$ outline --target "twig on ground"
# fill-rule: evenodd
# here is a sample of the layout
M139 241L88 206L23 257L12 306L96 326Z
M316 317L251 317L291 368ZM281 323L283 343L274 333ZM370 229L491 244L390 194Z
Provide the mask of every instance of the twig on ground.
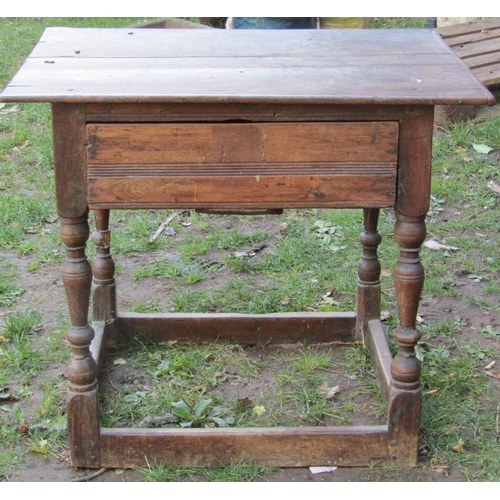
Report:
M97 471L89 475L81 477L71 479L70 482L83 482L91 480L107 471L109 469L105 468L102 468Z
M154 234L148 241L149 243L153 243L163 232L167 226L174 218L180 214L180 212L175 212L167 217L160 225Z

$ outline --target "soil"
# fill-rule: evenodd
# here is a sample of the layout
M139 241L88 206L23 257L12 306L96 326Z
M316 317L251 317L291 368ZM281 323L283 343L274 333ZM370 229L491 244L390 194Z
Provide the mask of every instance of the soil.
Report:
M458 468L435 465L423 455L417 468L409 469L390 469L340 468L331 473L313 474L308 468L282 469L265 475L257 481L283 482L423 481L432 482L454 482L467 480ZM28 258L13 252L4 252L1 257L18 268L17 284L22 285L25 291L20 301L14 305L16 309L27 307L35 308L43 313L44 329L37 333L42 336L58 322L66 310L65 294L58 268L46 267L28 273ZM431 322L435 319L454 321L458 315L461 319L460 334L464 339L473 338L477 329L490 325L495 328L500 327L500 313L490 311L471 305L470 298L481 296L482 282L477 283L459 272L454 278L453 286L459 291L455 297L445 296L440 298L422 297L419 314L425 321ZM76 470L69 465L66 454L45 457L30 451L27 441L22 447L23 464L13 468L7 480L11 482L66 482L83 479L96 471L90 470ZM144 278L138 287L133 278L133 270L147 264L152 254L116 257L120 265L118 302L121 309L136 301L148 301L157 297L160 302L168 301L169 291L159 278ZM22 402L22 409L28 422L39 406L43 392L37 388L42 380L58 379L65 385L65 364L53 364L43 373L35 377L30 384L34 397ZM267 391L274 383L272 370L265 370L259 378L233 385L224 383L219 389L232 396L252 398ZM92 478L92 482L140 482L145 480L139 472L132 470L107 470ZM239 223L239 230L254 229L259 225L279 237L281 228L275 218L260 219L250 222L235 222L226 220L227 228ZM103 379L103 389L109 390L131 377L124 366L110 372L111 376ZM370 425L380 422L375 412L360 412L349 424ZM345 393L356 390L360 383L339 373L337 379ZM209 285L216 286L231 277L231 271L220 271ZM220 260L221 255L214 251L202 257L208 265L216 265ZM261 348L255 348L253 354L265 360L269 353ZM497 348L494 339L484 341L486 346ZM492 390L500 394L499 382L494 381ZM359 407L369 406L370 400L360 400ZM15 393L19 388L14 385L8 388ZM289 346L271 349L294 349ZM499 297L491 297L492 305ZM175 252L170 256L175 260ZM263 258L258 254L253 258ZM500 366L500 358L495 362ZM202 286L196 283L193 287Z

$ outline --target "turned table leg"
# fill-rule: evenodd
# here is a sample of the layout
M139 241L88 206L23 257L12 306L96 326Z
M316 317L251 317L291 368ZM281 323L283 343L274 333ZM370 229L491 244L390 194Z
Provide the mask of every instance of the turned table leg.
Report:
M364 220L364 232L361 233L360 240L363 250L362 257L358 265L358 278L356 312L356 323L355 336L356 340L364 340L368 322L373 319L380 319L380 301L381 297L380 284L380 276L381 268L377 253L377 249L381 241L381 237L377 230L378 221L380 209L376 208L363 208Z
M415 462L417 455L420 414L421 408L420 363L416 356L415 346L422 336L416 327L416 320L419 302L424 282L424 270L420 260L419 253L426 234L425 223L425 216L415 217L404 216L400 212L396 212L396 221L394 233L395 239L399 246L399 256L395 267L394 276L398 307L399 323L393 334L398 346L398 351L391 364L391 370L392 382L389 405L389 427L392 437L390 444L396 450L393 458L402 462Z
M91 268L85 253L86 245L89 236L86 167L86 141L85 124L86 116L85 105L77 103L54 103L52 107L54 166L57 198L57 209L61 223L61 237L66 249L66 256L63 266L63 282L65 287L71 322L66 337L70 345L71 353L67 371L69 382L67 397L67 407L70 459L73 467L98 467L100 460L99 420L96 363L90 352L90 345L94 337L94 330L88 323L88 315L92 277Z
M74 467L83 466L90 467L98 464L99 450L99 419L97 389L97 373L96 364L90 352L90 345L94 335L94 330L88 323L88 314L92 276L91 268L84 251L90 233L86 216L73 219L61 217L61 238L66 247L66 256L63 266L62 278L65 287L71 322L66 336L71 348L71 355L67 370L69 385L67 397L68 427L70 438L70 447L71 461Z
M96 247L96 254L93 260L92 266L93 278L93 317L94 321L108 321L116 318L116 288L114 274L115 266L110 249L109 210L94 210L96 229L92 236L92 240Z

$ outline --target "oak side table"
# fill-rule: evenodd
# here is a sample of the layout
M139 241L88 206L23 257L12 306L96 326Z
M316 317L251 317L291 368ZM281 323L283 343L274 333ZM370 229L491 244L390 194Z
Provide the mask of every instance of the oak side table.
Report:
M145 466L156 461L173 466L228 464L242 458L258 463L285 466L393 464L412 467L416 464L421 403L420 366L413 349L421 335L414 325L425 274L418 255L425 236L425 217L429 205L434 104L493 104L493 97L434 32L422 29L386 30L172 30L47 28L29 57L0 96L2 102L51 102L53 114L53 148L58 213L67 254L62 271L72 325L66 335L71 347L67 409L72 465L84 468ZM109 212L113 209L195 209L231 212L315 207L363 209L356 313L294 313L259 315L227 314L126 314L117 312L113 259L110 252ZM364 341L368 344L382 396L387 404L386 425L362 427L241 428L217 429L121 429L100 427L98 401L98 371L108 336L117 335L126 340L141 332L154 340L239 342L245 344L351 341ZM399 350L393 360L380 321L380 294L377 222L380 208L395 207L394 237L400 249L393 273L400 321L394 335ZM96 229L92 237L97 250L91 267L86 258L89 210L94 212ZM87 319L92 292L93 326Z

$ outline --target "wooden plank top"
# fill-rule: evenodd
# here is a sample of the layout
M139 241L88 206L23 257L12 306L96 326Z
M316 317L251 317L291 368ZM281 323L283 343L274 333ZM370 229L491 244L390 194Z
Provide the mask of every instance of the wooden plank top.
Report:
M493 104L495 99L436 33L425 29L302 30L199 30L47 28L25 63L0 95L0 101L35 102L254 102L357 104Z

